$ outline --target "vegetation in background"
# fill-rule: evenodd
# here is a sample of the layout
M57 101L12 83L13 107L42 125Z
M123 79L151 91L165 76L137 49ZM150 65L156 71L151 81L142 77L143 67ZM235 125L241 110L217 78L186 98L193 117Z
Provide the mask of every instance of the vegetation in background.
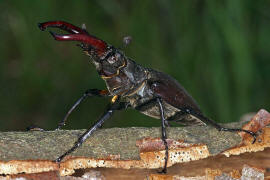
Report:
M257 111L261 108L270 109L270 85L269 81L270 57L270 1L262 0L255 1L249 0L201 1L196 0L182 1L117 0L75 1L52 0L42 1L23 1L19 0L7 1L1 0L0 5L1 9L0 18L0 130L23 130L32 123L47 129L54 129L74 102L89 88L105 88L104 82L97 74L94 68L89 62L88 57L84 55L74 42L57 42L47 33L41 32L37 27L37 23L52 20L63 20L78 25L85 23L90 33L118 47L123 47L122 38L127 35L132 36L133 42L124 50L126 55L134 59L137 63L160 70L176 78L190 93L196 100L207 116L219 122L229 122L236 121L244 113ZM69 118L67 128L74 129L90 127L100 116L110 99L94 98L88 98ZM151 118L132 110L117 112L112 119L105 123L105 127L148 126L160 126L160 121Z

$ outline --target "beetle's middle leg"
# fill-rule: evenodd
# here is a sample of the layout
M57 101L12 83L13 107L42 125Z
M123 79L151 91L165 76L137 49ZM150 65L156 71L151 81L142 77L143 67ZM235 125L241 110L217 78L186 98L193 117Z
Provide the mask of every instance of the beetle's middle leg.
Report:
M112 98L114 99L105 112L97 122L90 128L81 135L75 143L72 148L71 148L63 154L56 159L56 162L60 162L65 157L69 154L76 150L79 146L81 146L86 139L95 131L100 127L101 127L104 122L111 117L116 110L121 110L126 108L127 106L126 104L119 102L120 100L121 99L117 96L113 96L117 98Z
M135 110L142 111L143 108L144 110L144 107L153 104L151 103L156 103L157 102L156 98L154 98L152 99L147 101L141 104L134 108L137 109ZM165 119L165 123L166 127L170 127L171 126L168 119Z
M88 97L96 96L97 97L104 97L109 95L109 92L106 90L90 89L88 90L84 93L82 97L80 97L70 109L62 120L58 124L57 130L61 129L66 123L67 119L72 112L82 101Z
M167 173L167 169L168 157L168 145L166 139L167 139L166 130L166 120L164 116L164 111L162 103L162 100L159 98L156 99L159 107L161 119L162 131L162 140L165 146L165 161L164 166L161 172L162 173Z

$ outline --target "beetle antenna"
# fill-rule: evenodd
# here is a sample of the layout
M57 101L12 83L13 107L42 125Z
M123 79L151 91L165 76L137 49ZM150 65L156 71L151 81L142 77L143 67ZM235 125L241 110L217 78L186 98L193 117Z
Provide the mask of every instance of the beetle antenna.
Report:
M123 37L123 43L124 47L127 47L132 41L132 37L130 36L127 36Z
M82 25L82 29L85 30L86 30L86 24L84 22Z

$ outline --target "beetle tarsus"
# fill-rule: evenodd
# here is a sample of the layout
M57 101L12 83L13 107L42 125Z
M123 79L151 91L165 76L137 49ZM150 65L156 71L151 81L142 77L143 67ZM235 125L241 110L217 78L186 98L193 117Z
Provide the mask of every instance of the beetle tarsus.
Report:
M61 162L63 158L61 156L59 157L55 160L56 163L60 163Z
M210 124L211 125L220 131L238 132L244 132L250 134L253 138L252 144L254 144L255 143L257 138L257 134L254 132L248 130L235 128L236 129L232 128L229 128L223 127L214 121L204 116L203 114L195 112L195 111L189 108L182 108L182 112L183 111L186 113L196 117L207 124Z
M256 142L257 138L257 134L253 132L251 132L252 137L253 135L253 140L252 144L254 144Z
M157 172L160 174L166 174L167 173L167 169L163 169L160 171Z

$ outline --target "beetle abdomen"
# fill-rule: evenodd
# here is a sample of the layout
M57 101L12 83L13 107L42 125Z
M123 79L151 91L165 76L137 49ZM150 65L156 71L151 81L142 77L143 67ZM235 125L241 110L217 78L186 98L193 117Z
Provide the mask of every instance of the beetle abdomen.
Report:
M188 93L175 79L168 75L151 69L150 72L150 77L151 75L150 82L152 83L151 90L152 88L154 94L159 97L161 98L167 103L178 109L185 108L190 108L197 112L197 113L201 113L200 109L195 100Z

